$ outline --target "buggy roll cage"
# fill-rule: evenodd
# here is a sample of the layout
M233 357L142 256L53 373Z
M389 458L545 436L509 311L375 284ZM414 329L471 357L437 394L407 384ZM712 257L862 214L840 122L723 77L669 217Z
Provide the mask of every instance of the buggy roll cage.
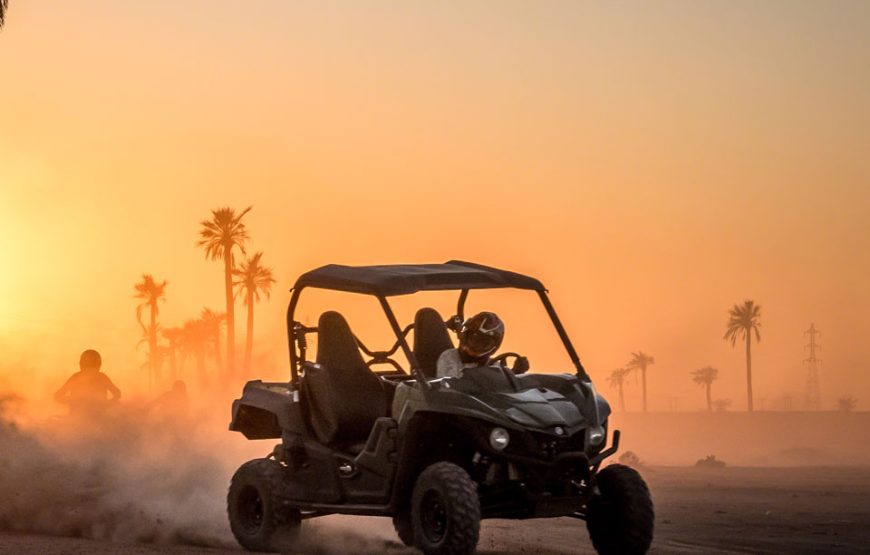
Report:
M301 292L307 287L372 295L378 300L396 337L396 342L387 351L372 351L355 336L358 347L371 358L366 364L390 364L397 371L405 375L405 371L392 357L400 348L409 362L411 376L427 390L431 386L421 370L414 354L407 341L407 336L415 324L401 327L387 299L388 296L408 294L424 290L460 290L456 315L446 322L448 328L457 331L463 320L466 300L471 289L517 288L536 291L574 366L578 378L588 381L588 376L547 294L546 288L536 279L511 272L461 261L450 261L443 264L370 266L355 267L328 265L303 274L294 285L286 316L291 370L291 389L297 389L301 364L306 362L307 345L306 334L319 332L317 326L307 326L295 320L295 311Z

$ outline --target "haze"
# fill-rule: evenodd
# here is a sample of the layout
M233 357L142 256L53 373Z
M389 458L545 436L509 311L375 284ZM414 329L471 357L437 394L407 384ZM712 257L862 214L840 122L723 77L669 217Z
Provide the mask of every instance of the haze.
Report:
M145 383L132 288L143 272L170 281L159 320L174 326L206 306L222 310L222 269L195 247L198 224L216 206L254 207L246 219L253 241L278 280L270 301L258 304L255 348L264 378L288 373L282 317L296 275L318 265L472 260L535 275L547 285L589 371L613 401L604 377L640 349L657 358L648 373L651 410L701 410L705 397L688 372L709 364L721 370L714 394L745 408L743 352L722 340L729 306L750 298L762 306L762 341L752 348L756 396L771 410L804 396L804 332L812 321L822 332L821 405L832 410L839 396L854 395L862 411L870 404L870 223L870 7L863 2L607 3L437 3L142 2L91 0L78 2L14 2L0 40L0 89L3 101L0 152L0 383L29 380L57 387L85 347L99 348L117 381L141 388ZM639 387L628 387L628 408L639 409ZM508 320L508 332L529 327Z

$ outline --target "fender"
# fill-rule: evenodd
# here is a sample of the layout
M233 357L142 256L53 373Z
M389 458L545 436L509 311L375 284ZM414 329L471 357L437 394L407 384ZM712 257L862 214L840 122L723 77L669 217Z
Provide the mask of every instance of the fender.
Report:
M288 383L263 382L259 380L246 382L241 398L234 400L232 407L232 418L228 430L240 432L248 439L280 439L284 431L305 435L307 434L299 402L291 392Z

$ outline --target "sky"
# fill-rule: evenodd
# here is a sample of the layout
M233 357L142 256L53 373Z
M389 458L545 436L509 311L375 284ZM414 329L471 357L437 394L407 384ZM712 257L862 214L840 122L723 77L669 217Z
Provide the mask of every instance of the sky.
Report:
M651 409L701 410L705 397L688 372L708 364L721 369L713 397L731 399L735 410L745 407L744 353L722 339L729 306L751 298L762 306L762 341L753 349L756 406L773 409L803 400L806 376L803 332L813 323L822 331L822 403L832 409L838 396L853 395L862 409L870 407L870 114L870 7L864 2L288 2L139 2L107 0L12 2L0 39L0 384L31 378L47 388L74 370L80 350L96 347L119 382L140 386L145 353L136 319L133 285L144 272L169 281L159 320L166 326L179 325L206 306L223 309L222 268L196 248L198 222L220 206L254 207L245 220L252 237L250 251L262 251L277 280L270 299L256 305L255 349L264 376L279 378L288 374L283 322L289 289L298 274L325 263L366 264L471 260L535 275L546 284L587 368L604 392L615 398L604 377L640 349L657 359L648 372ZM552 336L527 298L490 306L506 316L508 344L529 345L533 369L562 371L551 352ZM626 392L630 409L639 407L639 387L631 380ZM356 327L383 325L374 313Z

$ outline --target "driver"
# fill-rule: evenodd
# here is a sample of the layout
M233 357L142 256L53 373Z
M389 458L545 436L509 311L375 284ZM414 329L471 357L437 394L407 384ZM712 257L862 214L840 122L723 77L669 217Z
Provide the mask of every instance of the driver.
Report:
M72 375L55 394L55 400L60 403L67 403L71 416L98 417L103 415L111 402L117 402L121 396L120 391L106 374L100 371L102 362L100 354L96 350L89 349L81 353L79 364L80 371ZM107 399L109 395L111 399Z
M458 332L459 347L442 352L437 361L437 377L460 377L465 369L485 366L489 365L489 358L500 346L503 340L505 328L503 322L494 312L480 312L465 321Z

